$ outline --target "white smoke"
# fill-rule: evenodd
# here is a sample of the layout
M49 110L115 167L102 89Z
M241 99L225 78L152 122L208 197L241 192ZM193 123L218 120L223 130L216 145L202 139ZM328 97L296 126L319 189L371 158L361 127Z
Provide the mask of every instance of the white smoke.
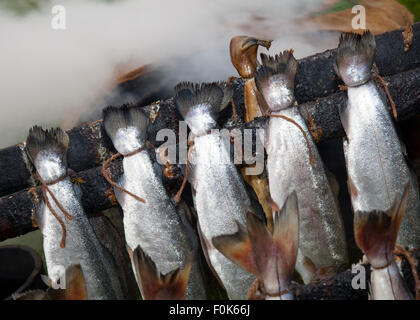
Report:
M200 81L221 80L237 73L231 65L228 46L231 37L240 34L245 34L275 39L270 52L274 53L285 49L294 48L296 57L301 57L325 49L325 45L318 45L315 41L309 42L302 33L296 20L304 18L307 13L316 9L322 1L272 0L261 1L249 0L215 0L151 1L123 0L110 2L79 0L50 1L40 10L24 16L16 16L5 10L0 11L0 106L1 110L0 125L0 147L6 147L23 140L30 126L37 124L46 126L59 125L66 129L87 118L98 105L99 99L109 91L118 72L126 71L147 63L159 63L171 57L189 56L191 60L190 70L177 69L177 73L169 76L181 80ZM66 30L52 30L51 25L51 8L58 3L66 8Z

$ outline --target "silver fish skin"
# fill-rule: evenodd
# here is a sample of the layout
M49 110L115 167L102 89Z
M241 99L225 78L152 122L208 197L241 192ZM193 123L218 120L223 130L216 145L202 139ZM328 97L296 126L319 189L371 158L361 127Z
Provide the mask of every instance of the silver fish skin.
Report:
M288 196L292 191L297 190L299 213L300 217L299 226L299 247L296 268L306 284L311 280L311 274L305 267L303 259L307 256L317 268L328 266L342 267L348 265L347 247L343 222L320 156L305 123L296 106L272 113L282 115L292 119L302 127L308 137L314 160L314 164L311 167L306 141L300 130L293 124L280 118L270 118L269 126L267 132L268 139L266 143L267 161L267 168L271 197L279 207L283 206Z
M348 105L340 111L341 120L347 136L343 143L350 188L353 211L387 211L391 206L395 198L401 195L408 180L411 185L407 201L407 208L400 227L397 242L410 250L420 247L420 203L417 180L409 169L402 151L402 148L384 98L379 92L374 82L370 81L362 85L348 88Z
M116 228L108 217L103 214L99 215L89 217L89 221L93 228L99 240L102 244L109 252L118 266L121 286L128 300L133 300L137 299L138 293L138 287L132 269L130 257L126 249L126 245L122 238L120 233Z
M146 150L132 156L123 158L124 173L119 182L123 188L145 199L146 203L142 203L125 193L115 188L116 197L124 212L124 230L127 244L133 251L139 245L154 261L160 273L165 274L183 266L185 260L190 252L197 249L196 240L183 223L180 214L176 209L172 201L168 196ZM206 299L205 287L199 265L198 256L196 255L191 271L185 299Z
M230 145L229 141L224 141L225 137L215 133L194 138L194 150L191 160L194 164L193 174L190 175L193 188L195 192L194 201L202 234L205 239L207 253L212 267L220 279L230 299L246 299L248 291L252 283L256 278L252 275L227 258L212 245L211 241L214 237L236 233L239 230L235 221L246 227L246 209L250 207L251 203L242 179L230 158L230 150L225 146Z
M413 298L408 289L401 275L397 265L394 260L390 265L382 269L378 269L372 268L371 275L371 299L376 300L412 300Z
M273 57L261 54L262 65L257 71L255 77L257 87L263 97L272 116L267 127L265 144L267 155L267 168L270 193L273 200L279 207L283 207L288 195L295 191L297 192L299 215L299 244L296 268L305 283L309 282L314 275L313 264L316 268L327 267L335 267L339 269L347 266L348 260L344 226L338 207L338 202L334 195L325 169L315 144L305 122L296 107L294 93L294 85L297 68L297 62L293 55L290 51L285 51ZM303 134L296 125L275 115L287 117L295 122L303 129L307 136L314 160L311 165L307 143ZM312 263L307 261L306 256Z
M149 155L147 150L139 151L146 145L146 135L148 124L148 119L141 108L131 107L109 107L104 110L104 126L116 149L123 155L130 155L124 157L122 162L124 173L119 180L118 184L128 191L146 200L144 204L130 195L115 188L115 195L124 212L123 222L126 241L132 252L139 246L151 259L155 263L157 271L162 274L166 274L178 268L182 269L185 261L191 252L195 251L195 257L190 274L186 291L186 299L206 299L206 293L198 258L197 249L197 239L183 222L182 217L183 211L177 212L174 204L167 193ZM139 287L143 297L145 296L140 279L136 276ZM136 264L132 257L132 264L135 275L137 275Z
M80 197L80 191L76 191L69 177L59 182L48 187L63 207L73 216L73 220L68 220L56 205L51 196L47 193L49 201L53 208L61 218L65 224L67 230L66 245L64 249L60 247L62 232L61 226L43 201L35 215L36 221L40 228L43 235L43 245L49 278L56 283L62 273L62 267L66 268L74 264L81 264L86 284L88 299L100 300L105 299L125 299L119 280L117 267L109 254L99 241L81 205ZM46 182L57 179L67 169L64 164L56 166L59 160L51 161L51 159L57 158L54 153L47 150L39 152L36 159L36 166L41 177Z
M189 149L190 169L189 180L192 186L194 203L197 213L199 230L201 241L208 263L226 290L230 299L246 299L249 288L256 277L227 258L213 246L212 239L218 236L235 234L238 230L237 222L246 227L246 209L252 205L242 179L230 157L230 144L228 135L221 134L217 129L217 114L225 107L231 96L231 90L225 85L216 82L196 84L185 82L176 85L174 102L178 110L185 120L193 135L194 146Z
M397 242L407 248L412 249L420 247L420 203L417 179L411 171L406 163L401 144L389 112L386 98L378 90L372 79L371 71L376 47L375 38L370 32L366 32L362 35L350 33L342 33L338 47L335 62L335 70L348 88L347 92L348 98L347 105L339 110L342 124L346 134L343 144L348 176L348 183L354 212L388 212L392 205L394 200L401 196L407 183L410 183L406 209L399 232Z

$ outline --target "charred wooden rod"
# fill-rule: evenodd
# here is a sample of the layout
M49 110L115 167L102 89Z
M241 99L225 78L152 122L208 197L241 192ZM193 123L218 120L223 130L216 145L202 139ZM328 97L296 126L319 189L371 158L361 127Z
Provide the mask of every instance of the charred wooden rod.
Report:
M110 157L109 148L113 148L103 133L101 120L93 122L85 123L68 131L70 142L68 153L69 168L77 172L97 167ZM338 107L344 105L347 100L346 92L339 92L329 96L305 103L299 106L301 113L307 122L315 141L320 141L340 137L344 135L338 112ZM0 197L35 185L35 179L29 161L26 157L22 144L0 150ZM413 116L420 114L420 68L416 68L384 79L389 83L389 89L397 108L399 121L408 119ZM149 139L157 148L164 141L156 141L156 134L161 129L173 129L177 134L179 118L175 110L172 99L145 107L151 120L151 124L149 128ZM234 99L239 121L239 125L233 125L232 112L231 108L227 108L221 113L220 125L229 128L239 128L239 129L260 127L267 119L263 117L258 118L246 124L243 123L244 104L243 99L243 81L238 79L231 82L234 89Z
M9 238L18 236L33 230L31 214L39 197L39 190L35 193L25 190L0 198L0 241ZM344 132L339 119L338 110L339 106L346 103L346 92L341 92L300 106L301 113L310 125L315 140L319 141L343 136ZM403 120L420 114L420 76L420 68L398 74L388 79L390 90L397 106L398 118ZM109 192L110 186L102 176L99 167L78 172L75 176L80 183L83 193L82 203L87 213L91 213L110 208L115 205ZM254 129L261 126L267 119L263 116L248 123L228 127L236 128L243 132L245 128ZM170 193L177 188L182 180L178 172L164 182ZM95 127L97 139L93 141L102 148L104 154L108 154L103 137L99 135L100 125L96 124L90 129ZM171 123L155 124L156 128L160 126L173 128L177 121ZM115 175L120 171L119 162L115 162L112 167ZM173 108L171 99L161 105L168 109ZM98 166L101 162L95 162L90 166ZM77 153L70 152L70 157L75 157ZM156 148L159 143L151 139ZM165 122L166 117L162 117L159 121ZM84 129L89 128L89 123Z

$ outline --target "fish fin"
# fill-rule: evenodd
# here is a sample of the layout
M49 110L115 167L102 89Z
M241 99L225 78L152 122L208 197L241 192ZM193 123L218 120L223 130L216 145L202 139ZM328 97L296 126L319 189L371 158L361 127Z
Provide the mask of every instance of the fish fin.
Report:
M255 82L258 89L265 101L267 105L271 110L276 111L287 108L293 104L295 100L294 95L294 85L297 68L297 62L293 55L290 51L284 51L284 52L274 56L274 57L263 54L261 54L262 66L259 67L255 74ZM281 95L278 94L279 90L283 91Z
M280 265L278 266L285 275L285 278L290 280L292 279L297 257L298 246L299 242L299 213L297 195L294 190L287 198L284 205L280 211L273 211L273 220L274 224L273 229L273 238L279 251L280 257Z
M299 229L298 206L296 192L294 192L287 197L284 207L277 211L273 211L274 226L272 235L263 222L250 212L247 213L247 219L248 233L251 240L257 272L257 277L263 285L265 292L269 294L278 294L279 292L287 289L293 276L296 262L298 245Z
M354 221L355 239L358 246L365 254L370 264L375 268L382 268L390 264L393 260L393 252L399 229L406 207L407 199L411 184L407 183L401 196L396 198L390 209L385 212L379 211L364 212L360 211L355 211Z
M174 102L176 107L194 134L204 134L208 131L216 127L217 124L216 119L224 101L225 92L218 82L195 84L188 82L179 83L174 89L175 93Z
M215 237L212 240L213 246L229 259L231 260L250 273L257 275L257 273L251 241L246 229L238 222L236 222L238 229L236 233L229 235L223 235Z
M224 285L218 274L215 270L211 262L209 255L209 247L211 251L212 250L216 250L212 245L207 239L202 232L199 222L197 222L197 229L202 249L203 249L204 256L208 266L221 287L225 290L226 290Z
M305 256L304 256L302 261L302 265L305 269L308 274L310 279L315 279L316 277L317 269L315 265L309 257Z
M256 69L258 64L257 59L258 47L261 46L265 47L267 50L270 48L272 40L265 40L247 36L236 36L231 39L230 44L230 53L231 61L233 65L240 75L240 76L244 78L248 78L252 77Z
M347 86L352 87L358 86L368 81L371 77L371 70L374 59L375 50L376 46L375 42L375 38L371 32L367 31L361 35L354 33L342 33L337 50L334 67L337 74Z
M297 70L297 61L290 50L286 50L281 53L277 54L274 56L267 55L263 53L260 54L262 66L274 71L274 73L278 73L285 74L289 83L290 81L293 86Z
M48 288L46 294L46 300L88 300L85 280L82 269L80 264L70 265L70 266L66 268L66 289L56 289Z
M66 157L68 147L69 143L69 138L67 134L62 129L58 128L54 128L45 130L38 126L33 126L29 131L25 144L25 148L29 157L34 164L34 162L38 153L44 150L49 150L55 153L61 157L63 162L63 165L67 166Z
M218 82L219 86L223 91L223 97L219 110L220 111L224 109L228 106L231 101L231 100L233 97L233 90L231 86L226 82Z
M64 295L65 300L87 300L87 290L85 280L81 266L79 264L75 265L72 265L66 269L66 287Z
M149 122L149 119L141 107L128 105L124 105L120 107L115 107L111 106L107 107L103 110L103 123L105 130L107 134L111 139L118 151L118 149L115 145L115 141L117 137L117 133L120 129L135 128L138 130L138 136L135 137L143 144L145 143L146 139L146 135Z
M270 109L266 101L260 91L257 89L255 92L255 97L256 95L257 102L262 113L264 115L269 113Z
M337 200L338 201L339 194L340 190L339 184L336 177L332 172L331 170L324 166L324 169L330 186L331 190L333 193L333 194Z
M347 182L349 191L352 198L357 198L358 196L358 191L356 187L353 183L350 176L348 176L348 178Z
M46 286L50 288L52 287L52 280L46 275L41 274L40 277L41 275L41 279Z
M182 271L178 268L164 275L158 272L156 265L150 257L139 246L133 251L135 268L141 282L143 297L146 300L184 300L189 279L189 275L191 270L194 256L193 252L190 253L186 259Z
M30 290L22 293L17 294L13 294L12 297L13 300L46 300L47 296L46 292L42 290Z

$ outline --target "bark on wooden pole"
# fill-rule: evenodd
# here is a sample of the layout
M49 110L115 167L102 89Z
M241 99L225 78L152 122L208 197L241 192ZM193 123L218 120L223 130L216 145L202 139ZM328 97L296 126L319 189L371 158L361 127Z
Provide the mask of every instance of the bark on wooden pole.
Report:
M110 208L116 204L111 201L110 186L103 177L98 166L105 158L109 157L109 150L105 148L106 142L101 134L100 123L88 124L72 132L84 132L92 129L96 131L92 139L88 139L90 143L95 144L94 148L100 145L102 155L86 156L85 161L93 168L75 173L74 178L81 178L80 183L83 193L82 203L87 213L93 213ZM23 234L29 231L33 230L31 216L31 212L35 208L36 200L40 195L40 191L36 188L37 192L25 190L0 198L0 241ZM346 103L346 92L340 92L330 96L299 106L301 113L312 126L314 139L320 141L343 136L344 132L338 114L338 107ZM411 116L420 114L420 68L396 75L388 79L391 93L394 97L397 108L399 119L406 119ZM160 128L172 127L176 130L174 123L178 124L177 119L170 119L168 115L175 116L172 99L161 104L161 108L167 108L166 116L158 117L151 128L154 133ZM179 172L170 177L164 177L164 182L170 194L175 193L182 179ZM267 117L260 117L248 123L236 125L228 128L236 128L242 131L246 128L253 129L262 125L267 121ZM80 149L69 149L69 160L76 159ZM114 175L122 172L117 160L111 167ZM151 139L156 148L163 142L157 142ZM224 119L225 124L232 121ZM224 116L229 119L229 114ZM86 161L90 158L92 162ZM173 168L179 171L177 167Z

